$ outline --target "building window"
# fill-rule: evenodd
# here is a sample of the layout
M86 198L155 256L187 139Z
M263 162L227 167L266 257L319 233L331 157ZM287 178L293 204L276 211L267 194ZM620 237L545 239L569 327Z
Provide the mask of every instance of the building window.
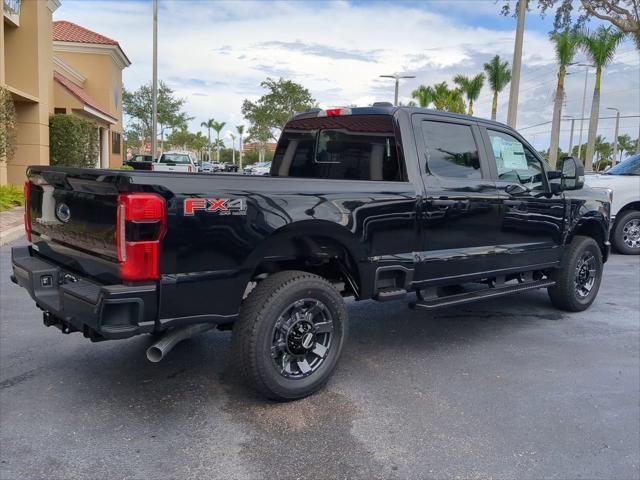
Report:
M62 115L66 114L67 112L66 108L54 108L54 114L59 115L59 114Z
M112 132L112 153L115 154L120 154L121 152L121 134L118 132Z

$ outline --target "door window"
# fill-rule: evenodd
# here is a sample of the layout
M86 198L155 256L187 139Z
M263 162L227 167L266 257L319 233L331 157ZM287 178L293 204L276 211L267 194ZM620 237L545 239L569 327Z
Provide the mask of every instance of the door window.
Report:
M422 121L422 129L425 143L426 167L430 173L443 177L474 179L482 178L479 155L475 140L470 126L451 123L428 121Z
M545 190L545 175L542 163L531 151L528 147L514 137L508 134L499 131L487 130L489 137L493 154L497 168L498 180L509 182L518 183L532 190Z

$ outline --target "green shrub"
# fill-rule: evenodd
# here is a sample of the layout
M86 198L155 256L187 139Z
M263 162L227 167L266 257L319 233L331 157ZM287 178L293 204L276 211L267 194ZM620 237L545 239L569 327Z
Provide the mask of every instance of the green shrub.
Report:
M22 205L24 204L24 198L23 191L21 188L13 186L0 186L0 211L8 210Z
M11 95L7 89L0 87L0 160L12 160L15 150L17 137L16 116L16 112L14 103Z
M50 165L85 168L94 167L98 164L99 142L99 129L95 123L72 115L52 115L50 119Z
M122 170L126 170L128 171L130 170L134 170L134 168L129 165L123 165L118 169Z

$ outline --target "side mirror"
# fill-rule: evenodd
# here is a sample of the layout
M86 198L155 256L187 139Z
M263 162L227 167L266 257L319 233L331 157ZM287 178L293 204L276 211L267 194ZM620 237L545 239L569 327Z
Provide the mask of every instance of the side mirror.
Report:
M562 169L561 184L564 190L578 190L584 187L584 167L581 162L573 157L564 157L562 160Z

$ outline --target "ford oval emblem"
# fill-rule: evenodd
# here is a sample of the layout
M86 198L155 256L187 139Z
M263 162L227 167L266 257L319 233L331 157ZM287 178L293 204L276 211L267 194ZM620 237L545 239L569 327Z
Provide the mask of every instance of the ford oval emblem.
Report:
M56 208L56 215L58 219L64 223L66 223L70 221L71 215L70 208L64 203L60 203Z

